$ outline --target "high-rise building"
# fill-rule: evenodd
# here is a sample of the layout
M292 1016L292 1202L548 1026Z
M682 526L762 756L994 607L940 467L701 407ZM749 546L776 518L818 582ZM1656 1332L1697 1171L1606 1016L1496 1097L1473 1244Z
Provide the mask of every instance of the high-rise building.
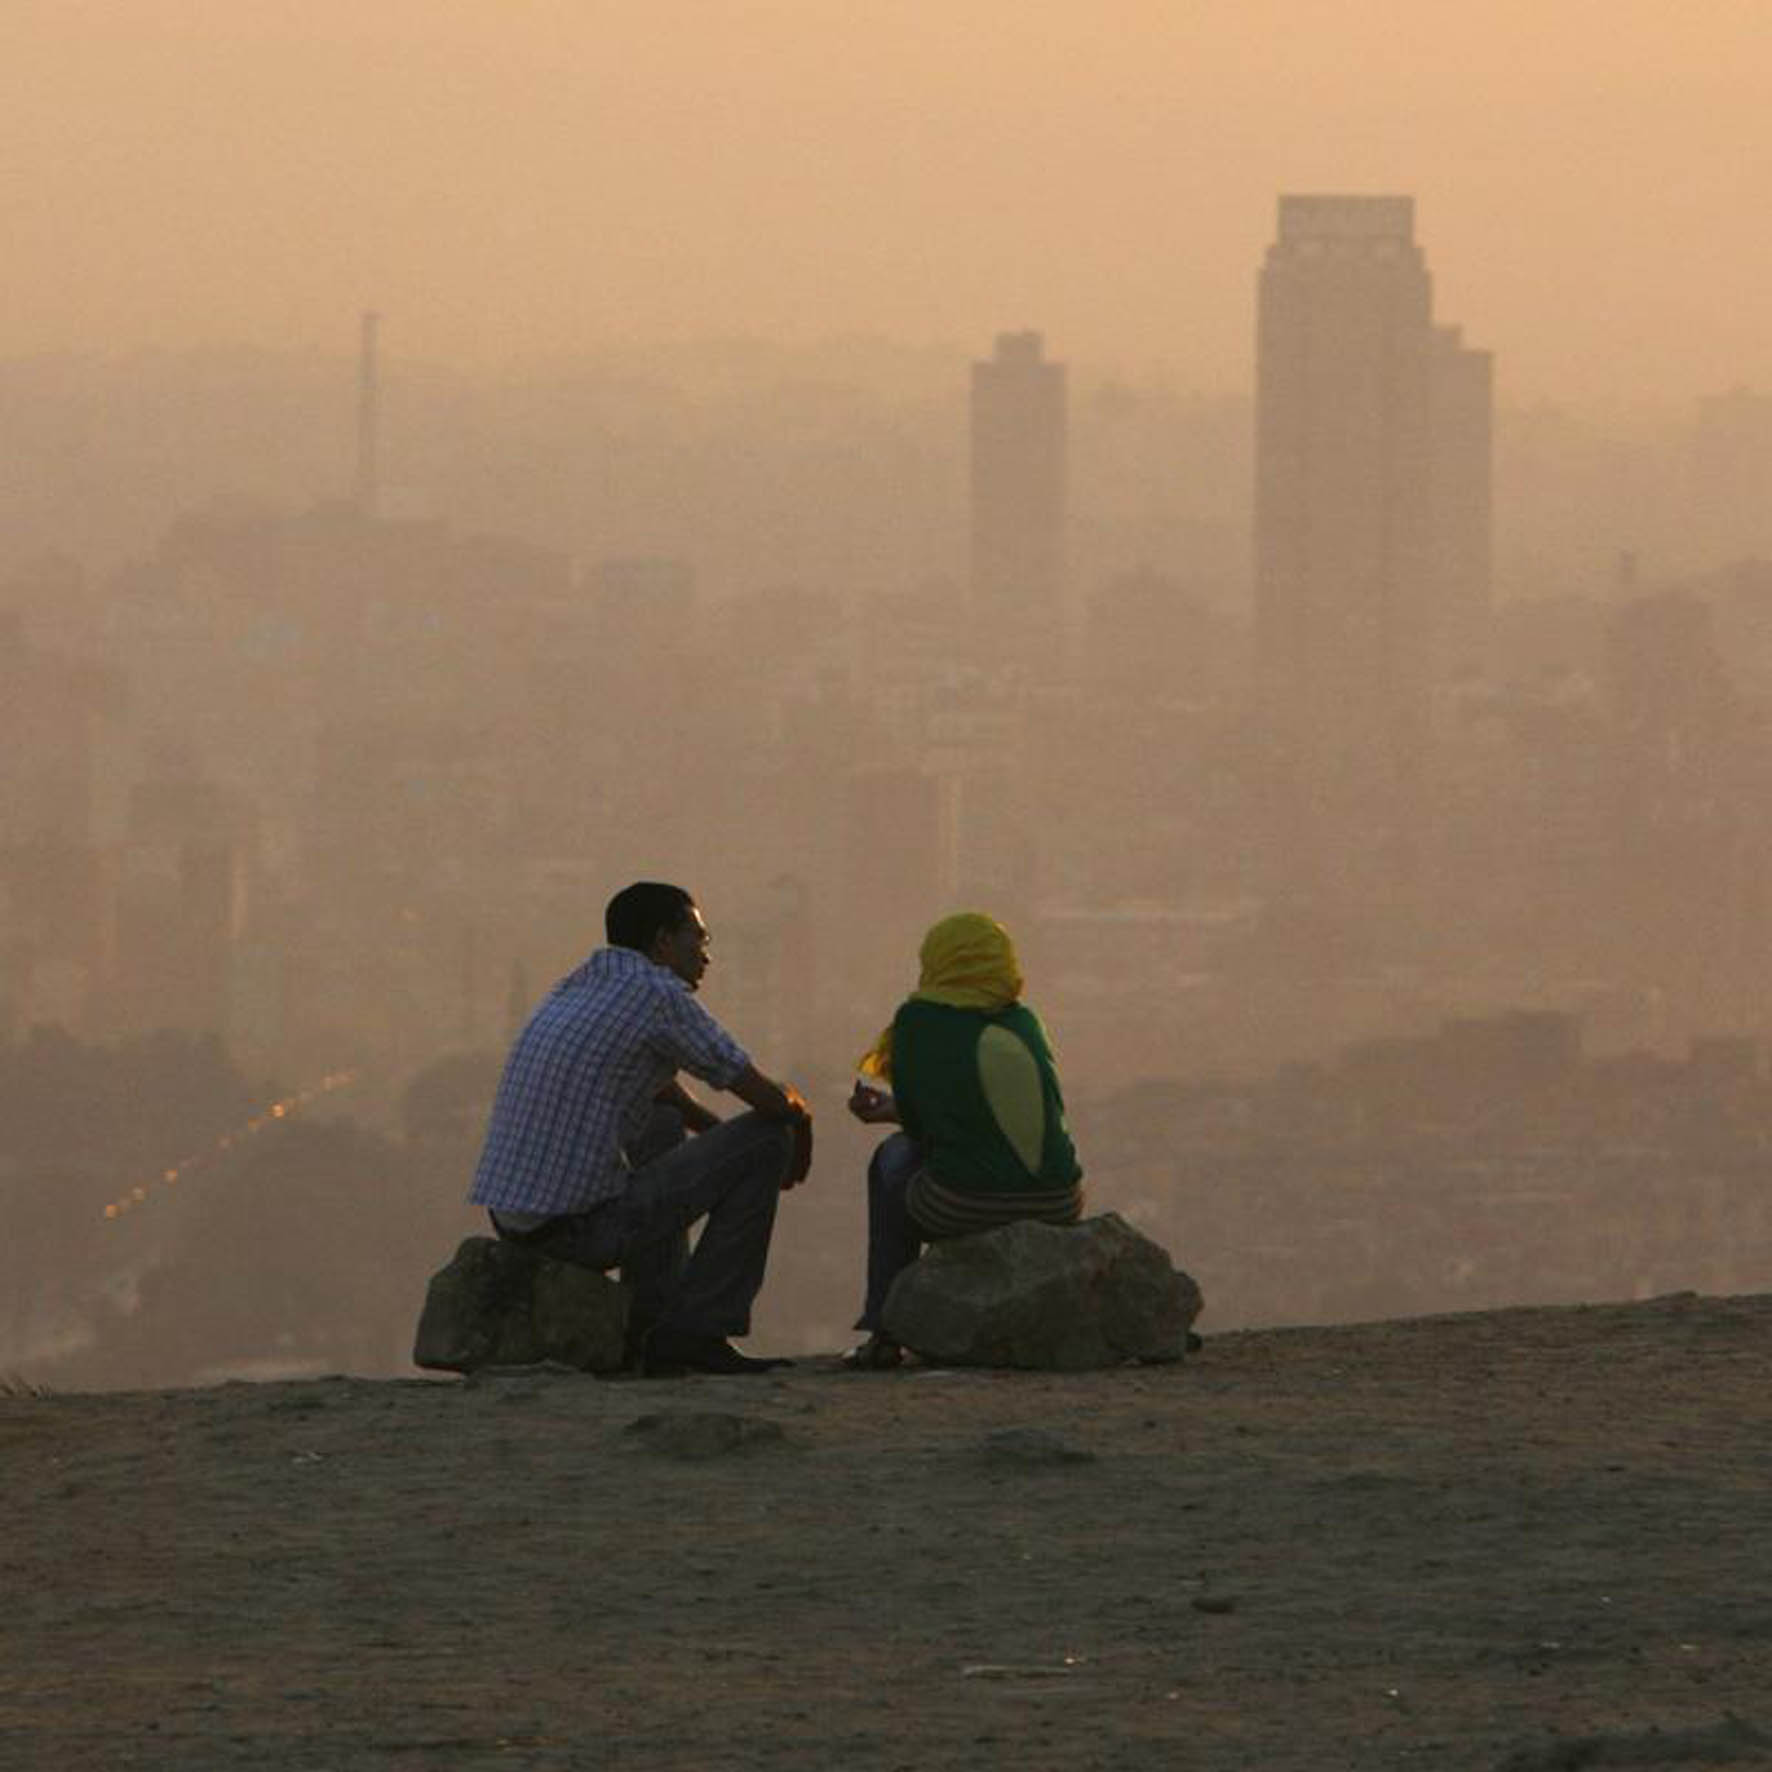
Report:
M1256 484L1256 654L1261 718L1272 747L1280 864L1288 883L1314 896L1371 897L1375 880L1406 887L1419 814L1431 682L1478 647L1489 594L1489 357L1463 348L1458 331L1434 324L1431 279L1413 232L1413 200L1407 197L1282 196L1277 237L1261 270L1258 321Z
M1065 365L1044 359L1041 334L1025 332L998 335L993 358L972 367L970 438L971 591L976 608L993 614L1007 612L1035 621L1060 614L1065 586L1067 502L1067 398Z
M1742 388L1699 400L1689 464L1691 501L1701 547L1711 560L1720 562L1772 556L1772 396Z
M1437 676L1450 675L1485 658L1492 597L1492 456L1493 358L1490 352L1465 348L1459 327L1435 327L1429 383L1430 508L1429 639L1431 668Z

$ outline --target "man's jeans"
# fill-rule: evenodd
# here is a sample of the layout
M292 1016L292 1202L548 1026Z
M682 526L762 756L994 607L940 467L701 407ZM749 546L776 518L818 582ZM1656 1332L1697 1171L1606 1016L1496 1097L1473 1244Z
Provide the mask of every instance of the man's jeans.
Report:
M868 1237L866 1294L863 1311L855 1327L872 1332L882 1330L880 1315L894 1278L919 1257L926 1237L910 1211L907 1198L910 1184L923 1167L921 1150L907 1134L900 1132L885 1138L875 1151L868 1167Z
M630 1323L642 1330L662 1324L680 1334L695 1336L743 1336L749 1332L751 1304L762 1285L779 1194L793 1155L792 1128L749 1111L688 1139L676 1109L655 1108L641 1142L629 1153L633 1168L623 1195L588 1211L559 1217L525 1235L499 1234L547 1257L598 1270L620 1269L621 1280L631 1291ZM688 1229L704 1216L707 1221L690 1253Z

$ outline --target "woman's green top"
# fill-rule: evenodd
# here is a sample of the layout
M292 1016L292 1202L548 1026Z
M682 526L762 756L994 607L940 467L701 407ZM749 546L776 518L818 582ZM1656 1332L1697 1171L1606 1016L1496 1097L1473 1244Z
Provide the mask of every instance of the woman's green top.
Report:
M1082 1176L1068 1128L1052 1053L1039 1017L1018 1002L996 1012L957 1008L912 998L898 1008L892 1031L892 1088L903 1128L922 1148L931 1175L944 1186L969 1193L1024 1193L1073 1187Z

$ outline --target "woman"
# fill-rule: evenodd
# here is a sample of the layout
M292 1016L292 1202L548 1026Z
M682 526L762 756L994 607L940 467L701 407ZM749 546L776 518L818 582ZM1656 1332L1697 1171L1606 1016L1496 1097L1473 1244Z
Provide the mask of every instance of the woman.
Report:
M849 1110L866 1123L899 1123L903 1130L882 1142L869 1165L869 1239L866 1298L858 1325L869 1337L845 1358L849 1366L867 1371L898 1366L903 1349L884 1329L880 1314L893 1281L927 1242L1023 1219L1074 1224L1082 1209L1081 1172L1068 1130L1052 1052L1038 1017L1020 1001L1023 984L1012 940L1000 923L978 912L946 917L932 927L922 943L920 984L864 1059Z

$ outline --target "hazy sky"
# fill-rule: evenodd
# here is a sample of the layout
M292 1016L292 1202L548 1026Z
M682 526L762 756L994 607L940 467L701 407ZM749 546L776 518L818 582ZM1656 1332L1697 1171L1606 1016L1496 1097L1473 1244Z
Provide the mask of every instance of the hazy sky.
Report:
M1208 389L1250 383L1252 282L1280 190L1413 191L1443 317L1499 353L1504 398L1683 396L1741 382L1772 388L1772 0L851 0L0 0L0 221L7 250L0 353L226 342L349 349L358 308L382 307L396 351L475 361L723 331L803 339L857 331L982 347L997 329L1037 325L1078 367L1161 368Z

